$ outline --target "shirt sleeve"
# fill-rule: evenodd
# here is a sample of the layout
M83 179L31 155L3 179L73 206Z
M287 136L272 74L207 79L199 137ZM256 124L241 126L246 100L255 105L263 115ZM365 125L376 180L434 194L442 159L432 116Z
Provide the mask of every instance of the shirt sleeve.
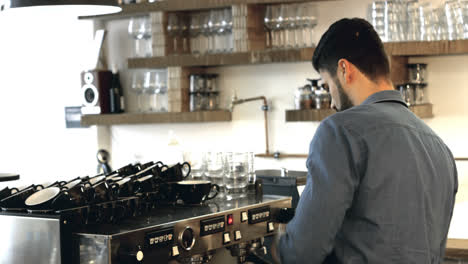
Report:
M322 263L325 258L333 250L335 238L341 226L347 210L351 205L354 194L359 184L360 167L365 157L364 145L359 136L348 129L335 125L332 120L326 119L319 127L310 145L309 156L307 160L308 175L306 185L298 204L295 217L287 225L285 234L280 238L278 246L279 254L282 263Z

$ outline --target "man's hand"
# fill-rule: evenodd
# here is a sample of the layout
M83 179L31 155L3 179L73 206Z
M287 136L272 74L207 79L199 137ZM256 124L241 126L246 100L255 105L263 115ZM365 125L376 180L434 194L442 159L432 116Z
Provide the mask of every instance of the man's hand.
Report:
M274 263L280 264L281 262L278 250L278 247L281 236L285 234L286 230L286 225L284 224L280 224L278 230L277 235L276 233L275 238L271 249L271 253Z

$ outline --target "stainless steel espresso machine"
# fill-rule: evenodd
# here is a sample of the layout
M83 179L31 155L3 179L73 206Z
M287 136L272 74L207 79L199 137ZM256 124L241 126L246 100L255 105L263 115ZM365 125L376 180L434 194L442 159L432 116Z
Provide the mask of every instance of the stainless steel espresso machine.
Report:
M121 196L106 201L96 202L84 202L78 206L63 206L57 209L49 205L44 209L13 208L1 203L0 222L3 231L0 237L0 264L12 264L45 263L49 264L82 263L92 264L171 263L210 263L218 253L228 251L240 264L252 260L257 263L266 252L263 242L264 238L276 234L283 209L291 207L291 198L251 192L247 197L228 201L222 198L216 198L196 204L188 204L177 201L169 203L155 192L171 193L163 181L150 188L153 192L141 193L134 191L132 196L125 197ZM157 178L156 173L135 176L141 169L130 174L134 187L139 179ZM117 188L108 175L101 180ZM83 188L92 188L100 183L83 184ZM118 181L125 177L118 176ZM72 190L63 188L64 192Z

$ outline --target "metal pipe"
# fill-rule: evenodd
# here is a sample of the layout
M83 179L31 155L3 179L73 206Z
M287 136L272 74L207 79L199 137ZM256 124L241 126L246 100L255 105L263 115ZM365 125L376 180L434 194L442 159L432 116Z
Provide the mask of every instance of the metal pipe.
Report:
M268 122L268 115L267 113L269 109L266 97L265 96L261 96L243 99L237 99L237 96L234 96L232 100L230 109L232 113L235 106L241 104L249 102L261 100L263 101L262 110L264 113L265 135L266 147L266 154L269 155L269 143Z

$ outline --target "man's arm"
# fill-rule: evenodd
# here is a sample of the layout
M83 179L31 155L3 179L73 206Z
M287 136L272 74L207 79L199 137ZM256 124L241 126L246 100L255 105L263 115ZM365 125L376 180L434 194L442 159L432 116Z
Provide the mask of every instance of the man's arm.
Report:
M287 226L286 231L280 238L278 246L279 257L282 263L322 263L326 256L333 250L335 238L342 224L346 211L351 205L355 191L358 187L361 174L360 170L365 167L363 163L366 155L365 148L358 135L349 130L335 124L328 118L318 129L310 145L309 157L307 161L308 173L307 183L299 201L295 216Z

